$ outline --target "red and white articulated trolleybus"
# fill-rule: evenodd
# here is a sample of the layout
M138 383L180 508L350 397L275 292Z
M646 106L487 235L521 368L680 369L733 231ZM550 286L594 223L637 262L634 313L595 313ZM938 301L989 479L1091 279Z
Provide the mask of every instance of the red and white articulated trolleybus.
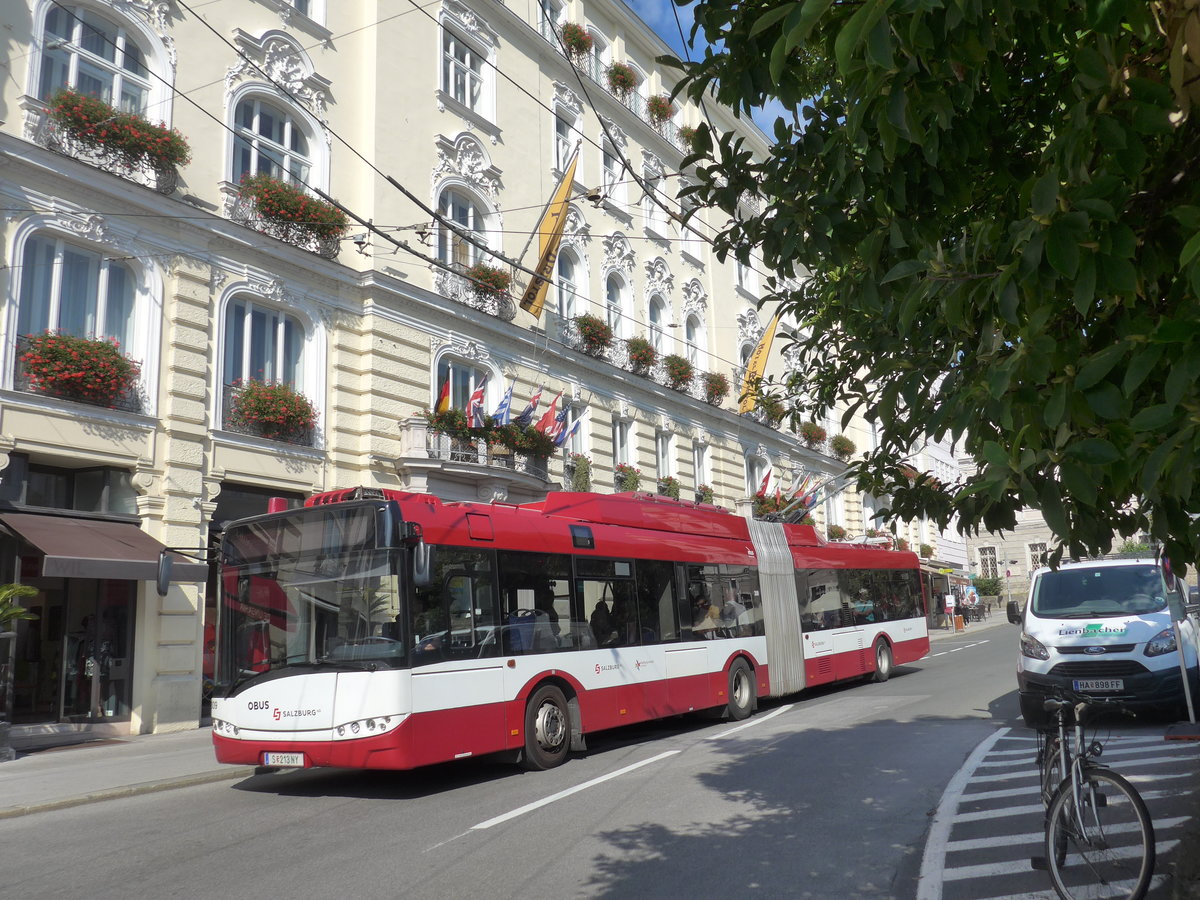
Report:
M810 526L752 521L711 506L644 494L551 493L544 501L521 505L448 502L429 495L361 489L317 495L300 508L236 521L223 533L213 736L218 761L234 764L404 769L466 757L505 752L533 770L557 766L594 731L694 711L711 710L736 720L751 715L759 698L794 693L811 686L851 678L886 680L894 666L926 656L929 646L916 554L825 541Z

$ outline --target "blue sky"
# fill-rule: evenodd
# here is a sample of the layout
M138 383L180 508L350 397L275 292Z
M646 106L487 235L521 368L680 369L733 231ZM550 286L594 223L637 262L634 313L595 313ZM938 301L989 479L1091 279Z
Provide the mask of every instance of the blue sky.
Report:
M671 0L623 0L626 4L664 40L680 58L687 59L689 53L695 56L690 49L686 47L680 33L681 28L685 39L689 35L693 23L692 6L676 8ZM783 107L774 101L766 107L755 111L752 117L755 122L769 137L772 133L774 121L777 115L783 112ZM678 11L678 24L674 11Z

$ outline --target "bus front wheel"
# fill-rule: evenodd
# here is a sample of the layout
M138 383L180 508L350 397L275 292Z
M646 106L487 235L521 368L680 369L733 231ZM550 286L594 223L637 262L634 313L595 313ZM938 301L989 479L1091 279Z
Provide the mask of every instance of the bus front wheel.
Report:
M522 763L525 768L531 770L544 770L558 766L566 760L571 741L569 713L564 693L555 685L542 685L531 697L527 705L525 720L525 747Z
M747 718L753 711L755 694L753 673L745 660L738 658L732 665L729 672L727 711L728 718L735 721Z

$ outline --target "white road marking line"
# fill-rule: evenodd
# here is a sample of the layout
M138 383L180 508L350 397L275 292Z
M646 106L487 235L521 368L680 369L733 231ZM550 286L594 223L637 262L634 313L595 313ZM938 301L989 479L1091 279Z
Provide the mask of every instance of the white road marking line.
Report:
M1027 845L1039 848L1044 841L1044 831L1038 831L1021 834L1008 834L983 838L952 841L947 845L948 852L961 852L985 850L994 847ZM1185 825L1190 820L1187 815L1153 820L1156 834ZM1132 823L1128 827L1134 827Z
M924 850L917 892L917 900L941 900L944 875L946 848L955 819L953 811L957 809L958 802L975 768L1008 729L1001 729L979 744L953 777L944 792L934 816Z
M1030 871L1030 858L1023 858L988 864L975 865L946 869L944 876L947 881L994 877L1012 874L1020 874ZM1141 847L1113 848L1108 855L1112 858L1133 858L1141 852ZM1156 842L1156 854L1164 854L1173 849L1180 841ZM1081 864L1079 858L1073 854L1068 856L1068 863L1077 866Z
M705 738L705 740L719 740L750 727L763 723L791 709L794 704L789 704L762 716L757 716L750 720L742 724L715 735L710 736Z
M679 753L679 750L671 750L614 771L525 805L509 812L472 826L472 830L487 829L503 823L577 793Z

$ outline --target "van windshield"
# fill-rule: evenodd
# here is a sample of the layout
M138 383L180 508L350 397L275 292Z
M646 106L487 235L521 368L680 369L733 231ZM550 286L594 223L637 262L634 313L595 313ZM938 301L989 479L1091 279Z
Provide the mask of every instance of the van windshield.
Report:
M1141 615L1157 612L1167 607L1165 587L1158 566L1150 564L1138 564L1129 566L1078 567L1042 573L1036 580L1032 603L1032 613L1038 617L1061 619L1111 617Z

